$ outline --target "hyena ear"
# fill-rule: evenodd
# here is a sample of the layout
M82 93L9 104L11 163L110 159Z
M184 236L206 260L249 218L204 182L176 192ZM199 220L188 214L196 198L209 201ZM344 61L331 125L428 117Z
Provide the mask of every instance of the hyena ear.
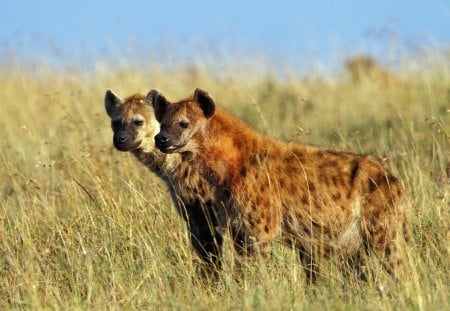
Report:
M166 111L167 107L170 103L169 102L162 93L157 90L153 89L154 90L149 91L146 97L146 102L152 106L154 110L155 116L158 122L162 122L161 121Z
M198 88L194 91L194 99L198 104L202 110L206 118L209 118L213 116L215 112L215 102L212 96L210 96L208 92L205 91Z
M106 92L104 100L105 108L106 111L110 118L112 118L114 113L117 109L121 103L121 98L116 95L112 90L108 89Z

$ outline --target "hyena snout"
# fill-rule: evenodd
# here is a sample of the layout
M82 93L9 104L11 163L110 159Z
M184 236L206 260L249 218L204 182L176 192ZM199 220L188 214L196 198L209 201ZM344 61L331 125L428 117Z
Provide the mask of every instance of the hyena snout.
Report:
M170 138L166 135L164 133L160 132L155 137L155 144L160 150L164 152L169 151L172 145Z
M125 132L121 132L114 135L113 141L114 145L118 150L123 151L130 151L136 149L140 144L139 142L135 142L134 136L129 133Z
M158 144L164 144L168 143L170 139L168 138L170 137L168 137L162 133L158 133L155 137L155 142Z
M124 143L128 141L128 137L125 135L120 135L118 138L119 143Z

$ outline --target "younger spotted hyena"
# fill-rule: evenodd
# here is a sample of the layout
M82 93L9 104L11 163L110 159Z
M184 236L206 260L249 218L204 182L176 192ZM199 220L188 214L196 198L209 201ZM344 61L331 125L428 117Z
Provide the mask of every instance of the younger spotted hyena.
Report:
M403 191L397 179L374 158L348 152L320 149L315 147L276 141L258 133L217 106L214 100L207 92L197 89L191 97L172 104L161 94L154 99L155 116L161 125L159 134L155 136L156 145L165 153L191 154L190 163L215 187L219 187L230 194L229 206L235 211L236 218L231 220L235 236L241 236L246 243L245 252L266 251L268 243L280 233L284 242L297 249L310 280L314 280L317 269L317 259L333 254L352 262L359 257L361 250L375 253L389 272L395 274L400 263L399 242L404 237L405 219L402 201Z
M176 206L178 211L188 224L192 244L195 250L210 268L220 268L220 252L223 239L221 233L215 229L224 227L225 220L220 200L212 191L205 179L196 171L192 169L180 154L167 155L159 151L154 145L154 137L159 130L159 123L155 120L152 104L156 91L150 91L147 96L136 94L122 100L108 89L105 96L105 109L111 120L114 134L113 139L114 146L121 151L130 151L141 162L157 175L162 178L170 190L172 199Z

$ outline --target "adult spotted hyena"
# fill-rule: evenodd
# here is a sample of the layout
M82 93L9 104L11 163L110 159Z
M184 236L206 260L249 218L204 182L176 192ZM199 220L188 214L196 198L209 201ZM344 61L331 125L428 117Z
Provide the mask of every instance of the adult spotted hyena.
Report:
M155 138L156 145L165 153L191 154L190 162L212 185L230 193L230 205L237 217L231 221L235 234L244 237L247 252L265 252L270 241L280 233L285 243L297 249L310 281L314 281L317 269L317 259L333 254L339 258L354 261L364 251L375 253L389 272L395 274L400 263L399 242L403 239L406 224L402 201L403 191L397 179L373 157L297 144L275 141L255 131L219 107L207 92L197 89L191 97L175 103L169 102L161 93L153 100L156 119L161 123L160 132Z
M114 134L113 139L114 146L119 150L125 152L130 152L142 163L154 173L164 180L170 191L172 199L178 211L188 224L192 245L196 251L205 262L209 268L220 268L221 247L223 239L221 230L216 229L225 227L225 219L224 210L219 198L213 193L212 189L201 175L190 167L180 154L167 155L161 152L155 147L154 137L159 130L159 123L155 120L152 104L156 91L150 91L147 96L136 94L128 97L123 100L111 91L107 90L104 101L106 111L110 118Z

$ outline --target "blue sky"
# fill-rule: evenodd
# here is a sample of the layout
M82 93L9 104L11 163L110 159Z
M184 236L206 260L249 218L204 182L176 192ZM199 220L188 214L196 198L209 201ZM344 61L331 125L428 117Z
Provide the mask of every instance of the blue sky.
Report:
M74 56L127 57L134 48L162 55L169 52L187 60L196 56L199 45L203 51L241 52L250 57L253 52L295 63L313 59L326 62L341 54L351 54L366 52L383 57L393 49L412 50L419 48L450 48L450 0L393 0L371 1L342 0L338 1L254 1L195 1L116 1L44 1L0 0L0 48L24 57L30 55L69 60Z

